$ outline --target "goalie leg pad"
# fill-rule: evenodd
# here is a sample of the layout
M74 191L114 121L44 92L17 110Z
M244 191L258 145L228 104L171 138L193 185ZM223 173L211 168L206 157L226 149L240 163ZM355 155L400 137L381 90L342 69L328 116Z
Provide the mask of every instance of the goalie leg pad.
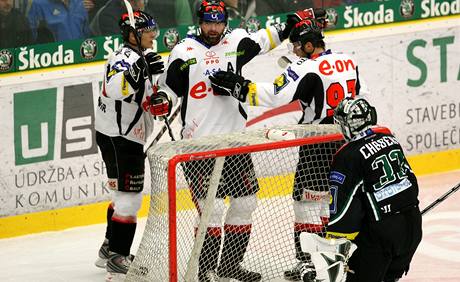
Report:
M248 225L252 224L252 214L257 207L257 199L255 194L236 198L230 196L230 206L227 212L226 217L225 224L230 225Z
M329 239L323 238L315 234L304 232L300 234L300 238L301 248L303 252L311 253L318 252L327 252L334 253L343 257L343 261L346 263L353 253L357 248L356 244L345 238L333 239Z
M114 208L114 213L119 216L128 217L137 217L137 213L141 206L142 200L142 192L137 193L129 192L113 191L113 200L112 200Z
M341 282L345 275L345 264L343 260L342 261L343 257L335 253L327 252L315 252L311 254L311 259L312 263L308 265L302 270L301 275L303 281L312 282L316 281L331 282Z
M300 201L294 201L293 208L294 206L295 222L301 224L311 224L318 225L322 226L322 221L320 215L322 214L320 213L322 206L322 202Z

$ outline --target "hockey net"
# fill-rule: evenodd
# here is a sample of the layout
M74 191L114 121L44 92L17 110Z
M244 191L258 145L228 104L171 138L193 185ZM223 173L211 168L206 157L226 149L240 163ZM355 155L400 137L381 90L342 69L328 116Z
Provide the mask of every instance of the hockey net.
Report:
M130 268L126 281L198 281L198 265L199 255L202 250L204 256L220 257L218 253L206 253L202 246L217 199L221 185L235 189L241 189L241 185L229 178L225 180L220 179L227 168L236 172L248 170L248 157L253 162L254 183L249 180L249 186L258 184L257 206L252 214L252 231L242 265L244 268L261 273L263 282L283 277L283 271L296 264L293 234L294 226L294 217L292 193L300 147L309 159L303 159L306 178L301 180L303 186L313 189L327 191L327 177L330 163L334 154L343 143L342 136L335 125L296 125L275 128L279 130L296 134L294 140L272 140L266 136L267 129L158 144L150 148L147 153L151 169L151 192L149 213L144 233L135 259ZM207 194L200 209L200 217L197 208L196 190L191 187L200 187ZM237 159L232 165L225 167L224 163L232 157ZM224 208L228 210L229 202L226 198ZM197 175L208 175L206 181ZM223 213L221 226L224 226L225 212ZM319 217L319 210L314 210L315 216Z

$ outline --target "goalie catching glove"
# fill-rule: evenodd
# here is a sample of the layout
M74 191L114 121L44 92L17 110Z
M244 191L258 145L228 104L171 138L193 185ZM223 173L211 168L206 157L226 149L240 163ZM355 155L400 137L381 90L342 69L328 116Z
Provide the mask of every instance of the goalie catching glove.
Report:
M137 90L145 81L148 77L147 66L150 75L160 74L164 72L164 64L161 58L161 56L154 52L150 52L144 55L146 61L141 57L133 64L131 66L128 70L125 71L125 76L127 80L133 88Z
M237 99L242 102L245 102L247 95L249 91L249 87L252 81L245 79L241 76L232 72L226 71L218 71L214 75L209 77L214 93L214 94L224 96L231 96Z

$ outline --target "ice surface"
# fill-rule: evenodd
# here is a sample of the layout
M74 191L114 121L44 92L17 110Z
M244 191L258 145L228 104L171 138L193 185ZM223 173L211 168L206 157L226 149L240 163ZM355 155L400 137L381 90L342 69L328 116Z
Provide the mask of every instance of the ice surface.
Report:
M98 224L85 227L74 228L58 232L49 232L7 239L0 240L0 281L41 281L45 282L62 281L104 281L105 271L94 266L97 252L104 236L105 224ZM409 274L399 281L427 282L432 281L460 281L460 269L458 265L460 261L460 201L460 192L457 192L424 216L424 237L413 260ZM425 207L460 181L460 170L447 173L419 177L421 208ZM138 228L132 250L134 254L140 242L145 223L145 217L139 220Z

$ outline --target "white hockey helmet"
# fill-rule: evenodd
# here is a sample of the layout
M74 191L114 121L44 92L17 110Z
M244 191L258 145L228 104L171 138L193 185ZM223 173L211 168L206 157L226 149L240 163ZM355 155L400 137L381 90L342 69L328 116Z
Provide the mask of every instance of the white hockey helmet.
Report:
M375 108L370 105L367 101L362 98L355 99L347 97L341 101L334 111L334 123L340 125L341 130L346 140L349 141L355 136L361 132L369 128L377 123L377 116Z

